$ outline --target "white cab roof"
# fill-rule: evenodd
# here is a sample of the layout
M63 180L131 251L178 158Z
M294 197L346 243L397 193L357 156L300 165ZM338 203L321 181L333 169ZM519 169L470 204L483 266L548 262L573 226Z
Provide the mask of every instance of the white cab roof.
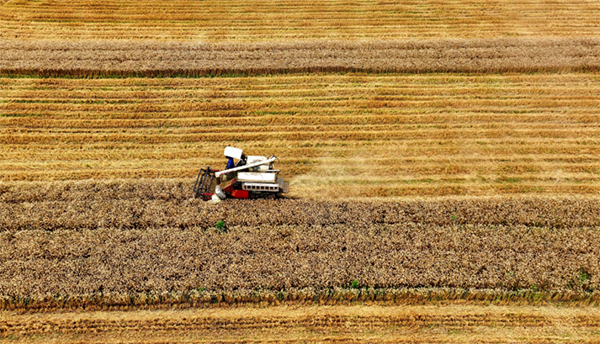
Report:
M240 159L241 159L243 151L242 149L231 147L227 146L224 151L224 155L229 158Z

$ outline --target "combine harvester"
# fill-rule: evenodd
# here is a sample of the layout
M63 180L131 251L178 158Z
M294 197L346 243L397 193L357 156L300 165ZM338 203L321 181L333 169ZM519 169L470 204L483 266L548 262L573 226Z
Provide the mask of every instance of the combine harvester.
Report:
M289 188L289 183L278 176L279 170L273 169L273 163L278 159L274 156L267 157L261 156L244 156L242 149L231 147L226 147L224 153L225 157L229 158L225 171L214 170L209 167L200 170L194 186L194 192L195 198L201 198L206 201L217 203L227 198L249 199L264 198L276 198L282 193L287 193Z

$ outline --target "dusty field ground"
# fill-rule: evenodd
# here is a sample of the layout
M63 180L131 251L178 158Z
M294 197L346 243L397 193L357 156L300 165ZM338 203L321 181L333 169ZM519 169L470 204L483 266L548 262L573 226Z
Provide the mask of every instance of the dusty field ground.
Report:
M351 343L414 343L418 342L437 343L461 342L466 343L558 343L573 342L600 343L600 314L597 308L581 308L565 306L504 306L459 304L418 306L398 306L376 303L367 305L246 307L164 310L69 312L34 313L0 312L0 342L19 343L23 342L100 343L114 342L161 343L167 338L169 342L192 343L253 343L258 342Z

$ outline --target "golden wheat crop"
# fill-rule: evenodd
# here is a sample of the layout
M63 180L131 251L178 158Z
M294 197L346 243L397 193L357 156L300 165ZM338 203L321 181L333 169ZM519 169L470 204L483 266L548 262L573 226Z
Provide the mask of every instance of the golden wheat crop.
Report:
M291 305L263 307L237 305L233 307L207 307L200 310L183 308L186 304L179 304L177 308L165 310L159 309L146 310L130 307L127 312L116 310L97 310L81 309L44 312L0 311L0 336L11 341L34 343L46 343L50 340L62 343L103 342L122 342L149 343L162 342L166 336L170 342L185 342L192 338L199 338L210 343L235 342L251 333L253 341L302 342L312 343L319 342L419 343L456 342L459 332L461 341L472 343L509 343L517 340L548 343L559 343L563 340L556 333L567 333L570 342L592 342L599 337L597 326L600 316L598 308L593 306L575 308L561 302L559 308L554 305L509 307L492 305L436 303L436 306L379 304L363 301L353 305Z
M539 308L548 304L596 306L600 303L600 74L600 6L597 1L503 2L430 1L422 2L316 0L308 2L272 1L94 0L0 1L0 340L130 342L202 340L236 342L240 340L362 342L470 342L597 340L598 310ZM216 206L191 198L193 179L201 166L223 167L223 148L228 145L242 147L246 153L279 156L282 175L292 183L287 199L246 201L228 200ZM140 309L202 307L198 313L140 313ZM316 307L317 312L304 309L316 304L353 305L362 309ZM286 303L285 311L254 307ZM534 308L493 307L536 304ZM382 302L391 308L367 309ZM105 309L131 312L102 313Z
M565 0L546 2L508 0L475 2L459 1L402 2L396 1L343 1L321 0L307 2L246 0L194 1L150 0L139 2L120 0L95 1L85 0L68 1L58 0L50 3L33 1L0 1L0 38L27 40L44 39L111 39L138 40L142 39L228 41L310 39L377 39L438 38L459 37L463 38L484 37L597 36L600 31L600 4L591 0L579 1Z
M600 208L595 197L484 197L395 201L363 200L314 201L285 199L274 201L266 200L242 201L230 200L216 208L192 197L192 180L151 180L137 181L111 180L74 181L46 183L0 183L0 231L37 230L91 230L105 228L138 229L167 227L211 229L217 221L226 218L229 226L248 226L255 227L263 225L318 226L343 225L347 223L370 225L382 224L397 225L412 223L437 226L460 225L486 225L535 226L566 229L571 228L600 226Z
M225 233L197 228L168 228L137 230L120 230L116 228L91 230L57 230L52 232L37 230L1 233L0 266L4 276L11 276L0 281L0 293L8 305L28 299L43 303L60 302L60 296L69 297L64 301L76 303L97 298L100 304L131 304L131 296L140 297L139 304L160 303L159 295L167 295L177 303L188 297L195 297L198 302L209 302L214 295L234 295L235 302L244 302L244 295L253 295L253 291L262 290L271 292L255 297L277 297L278 291L287 291L292 299L305 290L313 290L309 296L325 292L323 299L338 299L358 293L356 299L382 297L399 288L439 288L442 295L448 290L489 289L498 292L522 289L532 291L579 293L583 296L599 288L598 239L598 227L558 229L525 226L385 224L369 225L347 223L343 225L319 226L276 226L265 224L258 227L233 226ZM336 288L350 288L354 282L359 290L334 295ZM251 298L245 302L257 301Z
M239 146L251 154L276 154L284 177L292 180L292 193L305 197L535 194L597 194L599 190L599 139L600 105L597 73L506 75L429 74L423 75L383 74L348 74L342 75L320 74L266 76L262 77L83 79L0 78L3 99L0 105L0 180L49 180L131 178L193 178L202 166L221 168L223 163L222 150L227 145Z
M226 201L217 207L189 198L191 184L184 181L105 181L1 184L0 192L0 270L7 278L0 280L0 294L6 307L61 304L76 306L87 303L105 305L193 302L206 303L217 297L228 302L255 302L257 297L274 301L278 298L294 300L302 295L310 300L329 299L395 298L402 288L433 288L449 298L468 289L489 290L492 298L512 290L540 291L547 300L556 292L563 297L586 300L600 285L600 247L594 244L600 239L600 208L596 198L476 198L395 202L278 200L274 201ZM226 223L226 230L216 230L214 226L219 219Z
M598 38L497 38L463 40L459 39L392 41L375 40L354 42L342 41L300 41L241 43L205 43L141 41L28 41L0 40L0 74L31 74L45 76L75 76L82 77L98 75L137 76L166 76L175 75L198 76L213 74L241 73L245 74L295 72L350 72L354 71L375 72L521 72L589 70L598 70L600 66L600 42Z

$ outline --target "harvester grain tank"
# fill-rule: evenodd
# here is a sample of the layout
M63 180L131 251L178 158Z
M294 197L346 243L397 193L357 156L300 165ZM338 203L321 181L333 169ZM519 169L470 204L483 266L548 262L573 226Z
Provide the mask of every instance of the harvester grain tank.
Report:
M209 167L200 170L194 186L194 197L206 200L211 200L215 202L228 198L238 198L242 199L255 198L274 198L283 193L287 193L289 188L289 183L284 181L284 179L278 176L280 170L274 169L274 163L278 159L274 156L267 157L263 156L246 156L242 149L231 147L225 147L224 154L228 160L227 167L223 170L214 170Z

